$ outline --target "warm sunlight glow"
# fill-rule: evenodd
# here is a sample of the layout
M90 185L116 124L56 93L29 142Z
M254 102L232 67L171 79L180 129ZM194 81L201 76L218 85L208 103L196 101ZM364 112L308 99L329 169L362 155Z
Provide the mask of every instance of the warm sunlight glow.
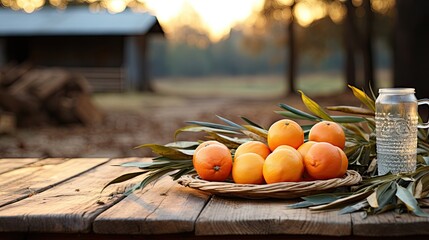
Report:
M308 26L315 21L320 19L326 16L327 14L326 8L327 8L326 4L324 2L315 0L308 0L304 1L304 0L297 3L294 9L294 15L297 21L301 26L306 27Z
M212 41L218 41L229 34L230 30L236 25L244 21L255 11L259 11L263 5L263 0L186 0L143 0L149 10L153 12L158 18L160 22L168 33L168 28L172 25L176 26L179 25L200 26L200 31L207 33ZM187 17L177 17L185 12L193 12L196 14L189 13Z
M136 11L149 11L157 17L168 38L185 39L192 41L197 41L199 45L203 45L202 38L205 38L206 44L210 41L216 42L228 36L232 28L240 26L243 29L264 29L264 20L257 16L264 7L265 0L77 0L80 2L89 4L90 11L98 11L102 9L106 9L112 13L119 13L123 11L128 7ZM276 0L277 4L283 8L274 9L272 13L272 18L276 21L283 21L291 19L293 17L300 26L304 27L308 27L314 22L327 16L331 18L333 22L339 23L343 20L346 13L343 0L337 1L305 0ZM61 9L65 8L75 0L0 0L1 5L17 10L23 10L29 13L33 12L44 6L46 1L53 6ZM374 11L383 14L390 14L396 3L396 0L371 0L371 6ZM189 38L187 29L191 29L202 37L193 39ZM354 6L362 6L363 0L352 0ZM357 15L361 16L363 13L361 8L358 8ZM291 12L291 7L294 3L293 12ZM181 29L185 31L175 31Z
M346 10L343 4L342 4L338 2L333 2L329 5L328 12L329 16L333 22L339 24L344 18L346 14Z
M383 14L387 14L390 10L392 10L396 3L396 1L394 0L372 0L371 3L372 9L376 12Z
M127 3L123 0L107 0L106 2L105 0L106 7L110 12L114 13L118 13L124 11L127 6Z

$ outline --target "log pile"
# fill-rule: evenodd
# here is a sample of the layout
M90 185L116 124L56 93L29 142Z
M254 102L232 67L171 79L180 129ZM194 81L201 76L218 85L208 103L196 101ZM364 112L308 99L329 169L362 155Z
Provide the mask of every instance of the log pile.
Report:
M103 115L92 102L90 96L90 89L86 79L81 76L74 74L59 68L35 68L28 64L14 65L11 64L0 68L0 116L8 116L13 115L17 126L36 126L55 123L60 124L65 124L78 123L86 125L98 124L102 121Z

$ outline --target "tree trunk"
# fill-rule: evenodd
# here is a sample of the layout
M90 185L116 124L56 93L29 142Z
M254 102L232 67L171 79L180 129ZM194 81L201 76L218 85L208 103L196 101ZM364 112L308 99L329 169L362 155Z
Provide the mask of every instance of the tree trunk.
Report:
M293 16L291 16L288 26L289 44L289 56L288 69L287 80L289 88L286 91L286 95L290 94L291 93L295 93L296 89L295 83L296 75L297 56L296 53L297 47L296 49L295 35L295 31L294 29L296 24ZM293 3L290 8L290 9L292 13L294 8L295 4L296 3Z
M356 60L355 62L356 46L355 40L357 37L357 29L355 21L355 16L354 12L355 10L352 4L351 0L347 0L345 3L347 13L346 14L345 21L342 26L344 27L343 32L345 52L345 61L344 72L346 81L348 85L356 86ZM346 88L347 90L347 85Z
M370 0L363 0L363 6L365 11L364 26L364 31L362 40L362 51L364 70L364 89L369 87L375 91L374 75L373 56L372 46L373 30L372 25L373 27L373 12L372 12Z
M426 10L429 9L429 1L423 0L397 0L396 5L397 13L394 49L394 87L412 87L416 89L416 96L419 98L429 98L429 88L427 83L428 79L429 53L428 42L429 44L429 33L428 29L429 23L429 12Z

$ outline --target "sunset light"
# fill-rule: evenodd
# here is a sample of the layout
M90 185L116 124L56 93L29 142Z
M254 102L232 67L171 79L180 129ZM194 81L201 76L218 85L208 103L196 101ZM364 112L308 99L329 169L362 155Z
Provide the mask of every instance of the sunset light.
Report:
M195 26L196 25L201 27L200 31L207 33L212 41L217 41L228 35L232 27L244 21L253 13L261 10L264 2L263 0L236 0L232 1L228 0L145 0L144 2L150 11L156 15L166 32L170 32L172 28L180 26L191 25ZM196 14L193 18L189 11L194 11ZM187 17L180 17L180 15L187 12Z
M250 28L254 25L258 25L264 20L257 20L255 17L263 8L265 0L78 0L81 2L86 2L92 11L98 11L102 9L106 9L113 14L122 12L127 8L131 8L137 11L148 11L157 17L165 32L168 38L173 39L178 36L176 30L189 27L195 30L200 34L207 37L210 41L216 42L228 36L232 28L238 25L244 26ZM340 23L346 14L344 4L340 1L300 0L277 0L278 4L287 7L275 10L273 16L276 21L288 21L293 13L294 18L299 25L303 27L308 27L314 22L323 18L327 17L331 18L333 22ZM29 13L36 11L42 7L48 2L53 6L64 10L72 0L0 0L2 5L17 10L23 10ZM371 0L373 10L385 14L390 10L394 4L395 0ZM361 6L362 0L353 0L354 6ZM292 13L290 7L295 3ZM193 36L184 36L190 38Z

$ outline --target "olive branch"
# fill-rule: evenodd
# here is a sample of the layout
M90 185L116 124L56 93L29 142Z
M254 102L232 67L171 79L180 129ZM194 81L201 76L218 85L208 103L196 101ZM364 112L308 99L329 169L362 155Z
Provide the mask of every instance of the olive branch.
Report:
M418 167L415 172L406 174L389 174L382 176L376 176L376 154L375 115L375 95L371 92L371 97L361 90L353 86L349 86L356 98L361 102L362 106L334 106L323 108L313 100L300 91L302 101L309 112L302 111L284 103L278 105L282 110L274 112L287 118L301 120L308 120L314 124L301 125L307 141L309 131L316 122L327 120L339 123L344 129L346 136L345 152L349 160L349 168L358 171L364 178L363 182L346 190L303 197L304 201L287 206L293 208L307 207L312 210L339 209L339 213L348 213L363 210L368 214L376 214L391 210L399 212L409 211L418 216L429 217L420 207L429 195L429 153L428 133L427 129L418 129L418 146L417 157ZM165 175L170 175L175 181L185 174L195 173L192 161L193 151L204 140L216 140L226 145L234 153L235 149L243 143L252 140L266 142L267 130L256 123L245 117L241 117L244 123L239 124L217 115L221 123L215 123L200 121L188 121L186 126L175 130L174 139L180 134L185 132L204 133L204 139L195 141L176 141L164 145L156 144L143 144L135 148L150 148L157 156L150 162L132 162L121 164L122 167L132 167L140 169L140 171L122 175L109 182L103 189L112 184L123 182L144 174L143 180L128 190L125 194L129 194L136 190L141 189ZM326 110L342 113L339 115L330 115Z

